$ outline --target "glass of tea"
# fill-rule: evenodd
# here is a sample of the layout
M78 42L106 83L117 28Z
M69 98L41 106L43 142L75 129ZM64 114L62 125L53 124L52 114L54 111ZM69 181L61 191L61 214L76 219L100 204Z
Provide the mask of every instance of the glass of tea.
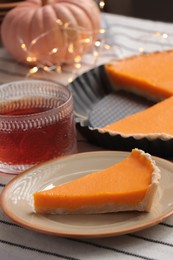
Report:
M73 101L71 92L65 87L52 82L39 80L25 80L21 81L11 82L0 86L0 171L2 172L16 174L21 172L35 165L51 159L76 152L76 135L73 111Z

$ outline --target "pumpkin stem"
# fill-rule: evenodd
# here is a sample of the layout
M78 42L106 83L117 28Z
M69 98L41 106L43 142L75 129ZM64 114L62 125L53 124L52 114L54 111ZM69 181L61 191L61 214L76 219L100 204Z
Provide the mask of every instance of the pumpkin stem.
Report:
M42 6L43 6L47 5L48 1L49 0L41 0L42 4Z

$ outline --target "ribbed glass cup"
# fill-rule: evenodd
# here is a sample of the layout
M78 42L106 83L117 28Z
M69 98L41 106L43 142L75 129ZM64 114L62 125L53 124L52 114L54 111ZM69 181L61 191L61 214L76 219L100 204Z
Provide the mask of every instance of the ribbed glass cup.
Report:
M15 174L19 173L29 168L34 165L41 163L54 158L73 153L76 151L76 135L73 111L73 101L71 92L67 88L52 82L37 80L25 80L8 83L0 86L0 171Z

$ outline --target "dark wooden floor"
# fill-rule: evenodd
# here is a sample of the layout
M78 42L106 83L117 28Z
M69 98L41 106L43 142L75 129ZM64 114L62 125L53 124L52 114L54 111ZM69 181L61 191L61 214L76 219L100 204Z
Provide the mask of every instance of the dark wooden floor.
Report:
M106 12L125 15L135 17L146 19L169 22L173 22L173 0L105 0L105 6L104 11Z

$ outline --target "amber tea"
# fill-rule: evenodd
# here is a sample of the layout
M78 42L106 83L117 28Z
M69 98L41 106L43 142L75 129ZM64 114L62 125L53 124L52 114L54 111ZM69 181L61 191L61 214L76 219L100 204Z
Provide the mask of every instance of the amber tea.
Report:
M76 146L76 142L75 127L74 123L72 102L67 105L65 94L58 96L54 95L49 97L49 95L41 96L34 96L14 98L0 103L0 170L7 172L7 170L12 173L19 172L32 166L33 165L61 156L75 152ZM62 91L68 92L67 88Z

